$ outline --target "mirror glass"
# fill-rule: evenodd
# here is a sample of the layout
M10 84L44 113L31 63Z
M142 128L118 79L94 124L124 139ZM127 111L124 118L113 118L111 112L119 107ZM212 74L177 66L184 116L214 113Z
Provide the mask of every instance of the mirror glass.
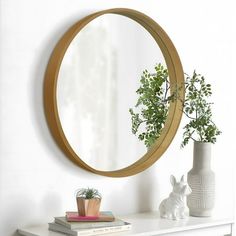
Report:
M77 155L87 164L95 169L103 171L114 171L129 166L142 157L148 151L143 142L138 139L132 132L131 116L129 112L129 108L133 108L137 102L138 94L137 96L136 91L140 85L140 80L142 73L145 69L152 72L157 63L165 64L164 58L159 47L151 35L140 25L131 19L124 16L113 14L106 14L98 17L89 23L78 33L69 46L62 61L58 76L57 87L57 104L59 116L63 131L70 145Z

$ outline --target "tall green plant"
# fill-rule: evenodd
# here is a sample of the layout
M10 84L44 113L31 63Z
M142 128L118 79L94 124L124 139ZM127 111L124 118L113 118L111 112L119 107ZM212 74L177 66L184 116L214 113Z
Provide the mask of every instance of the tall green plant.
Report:
M140 86L136 92L139 96L139 97L135 106L136 111L132 108L128 109L131 115L132 125L132 134L138 135L138 139L145 142L143 143L148 147L152 146L161 133L161 131L164 126L168 113L169 103L174 100L174 95L170 95L170 86L168 74L168 70L160 63L155 66L155 72L151 73L146 70L144 70L140 80Z
M221 133L215 124L212 119L212 111L211 106L213 103L208 101L212 93L211 85L208 83L206 83L205 77L200 74L198 74L194 71L192 76L186 75L185 84L185 99L186 100L182 101L183 107L183 112L189 120L189 124L188 122L184 127L183 140L181 146L183 147L191 140L205 142L216 143L216 137Z

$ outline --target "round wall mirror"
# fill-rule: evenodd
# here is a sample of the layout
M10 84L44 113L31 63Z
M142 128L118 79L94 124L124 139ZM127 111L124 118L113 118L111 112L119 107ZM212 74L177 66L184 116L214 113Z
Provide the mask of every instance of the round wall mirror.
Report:
M117 177L132 175L144 170L155 162L169 146L177 130L181 117L181 105L178 99L170 103L166 120L160 136L151 147L147 149L143 142L138 139L132 132L132 123L130 108L134 107L138 99L137 91L144 71L148 70L152 74L156 64L161 63L168 71L171 92L178 86L178 96L184 98L184 92L181 86L184 82L182 66L177 53L171 41L161 27L151 19L142 13L128 9L111 9L92 14L79 21L66 32L56 46L50 59L45 76L44 95L45 112L50 129L57 143L67 156L75 163L89 171L103 175Z

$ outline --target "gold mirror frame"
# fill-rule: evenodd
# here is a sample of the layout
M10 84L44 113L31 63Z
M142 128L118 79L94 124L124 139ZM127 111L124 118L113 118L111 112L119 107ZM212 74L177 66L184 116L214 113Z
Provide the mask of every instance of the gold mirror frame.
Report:
M172 92L178 85L180 99L184 99L184 90L183 86L184 80L184 74L180 59L174 46L170 39L163 29L153 20L149 17L142 13L134 10L122 8L116 8L97 12L87 16L76 23L64 34L55 47L53 51L46 70L44 84L44 105L47 122L53 136L58 145L63 151L67 157L77 165L87 170L100 175L112 177L123 177L136 174L144 170L156 162L166 150L174 137L178 128L182 115L181 103L179 99L170 104L168 116L164 127L160 136L151 149L141 158L130 166L119 170L111 171L102 171L92 168L79 158L70 145L63 131L59 117L56 97L58 76L61 64L65 53L71 42L84 26L94 19L105 14L116 14L125 16L135 21L144 27L153 37L161 49L167 65L170 80L171 90Z

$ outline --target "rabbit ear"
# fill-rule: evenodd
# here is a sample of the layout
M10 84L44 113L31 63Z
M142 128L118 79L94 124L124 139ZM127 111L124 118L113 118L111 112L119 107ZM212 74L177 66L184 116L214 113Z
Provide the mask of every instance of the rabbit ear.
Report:
M184 175L182 175L181 180L181 182L184 182Z
M173 187L176 183L176 179L172 174L170 177L170 181Z

